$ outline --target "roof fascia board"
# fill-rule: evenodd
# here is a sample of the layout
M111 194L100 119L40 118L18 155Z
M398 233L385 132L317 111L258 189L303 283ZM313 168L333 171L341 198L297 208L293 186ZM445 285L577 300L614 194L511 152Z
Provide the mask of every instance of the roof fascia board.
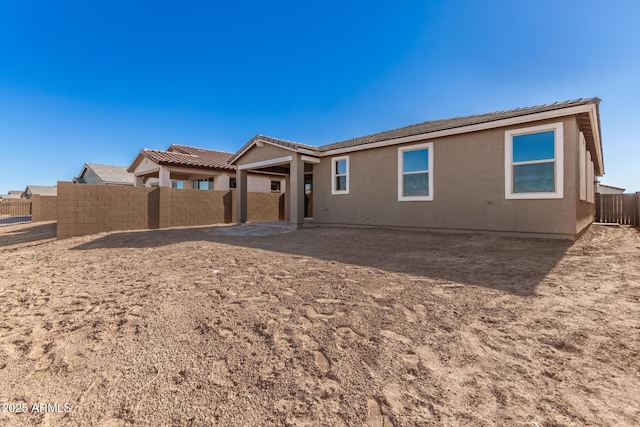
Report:
M588 104L579 106L560 109L494 121L454 128L391 139L370 143L330 150L318 153L320 157L332 156L345 153L389 146L428 139L473 132L508 126L530 122L554 118L586 112L590 112L594 110L594 104ZM593 116L590 116L593 122Z
M320 163L320 159L319 158L314 156L302 155L301 158L304 162L314 164L318 164Z
M603 161L600 135L599 122L597 119L598 116L595 104L591 104L588 112L591 123L593 135L594 135L594 144L596 148L596 155L599 167L599 171L602 173L599 176L604 176L604 165Z
M278 158L257 162L242 165L238 165L236 168L240 170L253 169L269 166L273 166L285 163L291 162L294 156L286 156L284 157Z

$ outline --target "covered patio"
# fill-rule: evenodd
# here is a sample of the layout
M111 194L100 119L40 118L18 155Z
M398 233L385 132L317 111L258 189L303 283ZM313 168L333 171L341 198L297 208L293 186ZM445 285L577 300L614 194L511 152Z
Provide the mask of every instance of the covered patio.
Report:
M286 177L285 204L286 219L293 228L301 228L305 222L313 219L313 165L321 163L312 147L301 144L260 135L251 139L236 155L230 159L230 163L236 166L237 193L236 204L236 219L238 223L245 223L247 219L247 180L249 173L259 173L283 175Z

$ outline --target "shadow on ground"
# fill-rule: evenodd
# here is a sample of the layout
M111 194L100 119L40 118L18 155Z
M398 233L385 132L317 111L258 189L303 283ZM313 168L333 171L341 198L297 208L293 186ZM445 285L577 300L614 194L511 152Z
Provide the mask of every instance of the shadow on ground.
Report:
M151 248L192 241L204 241L264 250L293 255L313 257L330 261L370 267L393 272L490 288L523 296L534 294L537 285L561 259L573 242L561 240L512 238L477 234L448 234L417 231L321 227L289 232L282 230L270 233L236 233L237 227L209 227L114 233L77 246L73 250L85 250L119 248Z
M34 242L48 240L56 238L56 222L51 223L39 223L35 225L31 224L11 226L0 229L0 247L4 247L14 245Z

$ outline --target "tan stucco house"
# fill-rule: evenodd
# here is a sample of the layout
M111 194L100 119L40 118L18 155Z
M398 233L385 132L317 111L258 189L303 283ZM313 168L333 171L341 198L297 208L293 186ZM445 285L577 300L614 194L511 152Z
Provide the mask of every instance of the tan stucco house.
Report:
M317 147L261 135L255 136L228 160L237 170L237 222L246 222L247 176L257 172L278 173L286 176L288 219L294 227L300 227L308 217L316 224L415 228L444 231L475 231L575 239L593 221L595 177L604 174L599 114L599 98L589 98L484 114L427 122Z
M174 144L166 150L160 150L142 149L127 170L132 175L135 186L153 186L189 189L229 191L236 189L236 167L227 162L234 154L220 151ZM285 192L285 174L261 171L250 175L248 192Z

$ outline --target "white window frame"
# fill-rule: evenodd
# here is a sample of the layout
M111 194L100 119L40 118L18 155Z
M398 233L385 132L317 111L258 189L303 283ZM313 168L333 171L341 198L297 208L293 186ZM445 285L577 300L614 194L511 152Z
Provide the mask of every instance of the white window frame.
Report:
M349 194L350 184L350 161L349 156L341 156L337 157L331 157L331 183L332 195L340 195ZM342 160L346 160L346 174L336 174L336 163ZM337 181L336 177L345 176L346 178L346 190L337 190Z
M550 124L510 130L505 131L505 199L562 199L564 196L563 192L564 188L564 143L563 122L559 122ZM517 193L513 192L513 137L516 136L544 132L554 130L554 160L555 188L555 192L537 192ZM543 161L521 162L516 163L520 164L547 163L548 159Z
M433 201L434 197L434 187L433 184L434 178L433 162L434 164L433 142L398 147L398 201ZM428 170L424 171L416 171L411 173L428 173L428 195L412 196L404 196L404 170L403 153L409 151L424 150L425 148L428 152Z
M580 201L587 201L587 170L586 141L582 132L580 132L579 158L579 169Z

